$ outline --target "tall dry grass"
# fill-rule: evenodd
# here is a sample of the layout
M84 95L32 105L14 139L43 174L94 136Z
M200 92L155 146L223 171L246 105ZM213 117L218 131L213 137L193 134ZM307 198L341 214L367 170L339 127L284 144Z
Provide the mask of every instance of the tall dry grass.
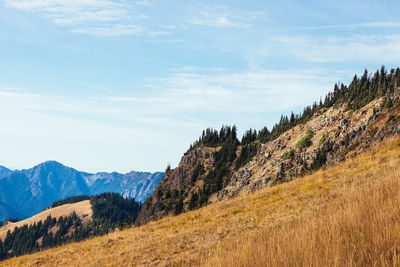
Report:
M258 234L249 236L244 239L234 248L228 251L222 251L212 258L203 260L202 265L213 266L400 266L400 175L398 158L400 154L393 152L382 157L378 154L375 160L382 163L379 168L374 168L362 174L367 180L360 186L350 187L345 197L335 202L329 203L313 216L298 219L271 229L265 229ZM360 167L349 171L347 175L354 175L363 168L362 162ZM365 161L369 165L372 161Z

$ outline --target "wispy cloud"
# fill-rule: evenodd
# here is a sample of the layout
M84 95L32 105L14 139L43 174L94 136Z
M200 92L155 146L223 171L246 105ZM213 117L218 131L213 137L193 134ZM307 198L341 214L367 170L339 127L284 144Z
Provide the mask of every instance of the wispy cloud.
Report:
M144 0L140 1L137 1L136 4L139 5L148 6L152 6L154 2L153 0Z
M400 22L369 22L367 23L348 24L342 25L333 25L317 26L303 27L299 29L308 30L317 30L338 29L346 29L367 28L400 28Z
M134 23L134 18L143 18L141 14L137 13L133 5L129 1L105 0L5 0L4 2L6 7L13 8L35 13L42 17L50 19L55 23L70 28L72 32L99 36L135 35L142 32L142 28Z
M13 91L20 91L25 89L23 88L17 87L1 86L0 85L0 90Z
M39 94L23 93L19 93L7 91L0 91L0 96L11 97L15 97L32 98L32 97L37 98L41 96Z
M52 19L55 23L65 25L78 25L86 22L117 21L130 18L131 16L129 11L133 9L129 4L124 1L102 0L5 0L6 7L15 8L36 13L44 17Z
M259 18L261 13L238 10L224 6L206 5L198 5L191 7L182 7L186 14L181 17L177 17L175 13L168 10L164 10L153 1L146 0L142 1L116 0L2 0L5 7L31 12L49 20L58 25L65 27L74 33L84 34L93 36L106 37L129 35L146 35L150 37L155 37L171 35L173 30L180 29L188 30L190 25L194 25L218 28L247 28L253 26L253 23ZM160 18L167 21L173 25L159 23ZM153 14L161 14L161 17L154 18L149 15Z
M400 61L400 35L365 35L357 34L359 35L341 36L284 36L272 38L269 47L274 50L287 55L291 55L306 61L318 63L329 62L358 62L356 61L365 62L367 56L369 62L373 62L379 64L383 64L396 63Z
M211 114L218 116L228 113L234 118L243 114L260 114L299 107L309 104L310 100L323 95L331 88L333 83L339 79L334 73L316 69L310 70L285 71L267 70L262 69L234 72L216 70L206 74L200 74L195 68L183 68L173 73L168 77L160 79L152 79L148 81L152 86L152 90L142 96L126 94L122 95L111 89L100 86L79 82L75 84L96 89L93 94L98 96L80 98L51 96L32 94L27 90L19 89L18 91L0 90L0 102L11 110L16 109L20 111L24 110L29 114L37 112L54 116L60 116L92 121L116 122L120 121L124 125L129 125L133 122L142 124L144 128L151 126L159 127L168 125L172 127L201 127L210 125L195 125L190 118L194 118L201 114L207 116ZM97 90L108 94L99 94Z
M339 78L331 73L327 73L321 70L277 71L259 69L255 70L239 72L216 72L209 74L202 74L191 72L178 72L165 79L149 81L153 87L158 84L158 92L150 97L129 97L111 96L106 98L110 101L124 103L134 103L134 106L151 107L151 112L159 112L164 115L169 114L173 116L180 114L201 113L205 114L217 112L230 112L232 117L244 113L251 114L262 113L293 108L309 104L310 100L325 94Z
M151 43L179 43L184 42L184 39L160 39L156 40L154 39L152 40L146 40L146 42Z
M115 90L101 86L91 84L83 82L76 82L76 84L82 85L86 87L90 88L104 92L111 93L115 93Z
M259 15L255 13L235 11L223 6L200 6L198 7L193 7L191 14L190 12L191 17L186 20L190 24L212 27L223 28L229 27L246 28L252 26L251 22Z
M143 28L139 26L133 25L116 24L109 26L97 27L79 28L71 30L71 32L85 34L95 36L110 37L114 36L131 35L139 35L143 32Z

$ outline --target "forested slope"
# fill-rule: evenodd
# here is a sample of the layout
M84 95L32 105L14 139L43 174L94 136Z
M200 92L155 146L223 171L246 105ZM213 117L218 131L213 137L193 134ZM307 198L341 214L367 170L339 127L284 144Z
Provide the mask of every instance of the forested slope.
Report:
M116 193L104 193L93 196L77 196L54 202L51 208L47 209L40 213L23 221L5 224L0 230L0 260L12 257L34 252L72 242L81 241L96 236L103 235L118 229L133 225L142 206L133 199L127 199Z

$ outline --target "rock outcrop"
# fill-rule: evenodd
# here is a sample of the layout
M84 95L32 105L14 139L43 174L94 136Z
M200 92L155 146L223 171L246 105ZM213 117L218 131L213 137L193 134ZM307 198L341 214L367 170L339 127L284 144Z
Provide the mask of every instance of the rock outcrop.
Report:
M202 187L202 183L209 171L213 168L214 162L214 154L219 148L205 147L197 147L186 152L181 159L178 167L171 170L166 170L162 180L158 185L153 195L146 200L138 217L137 222L141 224L151 220L159 219L169 214L177 214L187 209L188 204L193 193L197 192ZM198 166L202 166L201 171L197 170Z

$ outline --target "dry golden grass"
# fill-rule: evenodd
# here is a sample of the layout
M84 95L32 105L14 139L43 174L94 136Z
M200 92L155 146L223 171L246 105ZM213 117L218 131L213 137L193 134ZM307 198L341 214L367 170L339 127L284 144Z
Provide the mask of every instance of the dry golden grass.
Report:
M347 175L354 175L354 179L344 196L333 203L329 203L314 215L305 217L274 227L263 228L259 233L249 235L239 240L233 249L222 251L212 258L204 258L201 265L210 266L348 266L400 266L400 177L399 152L391 154L394 158L378 156L378 162L384 162L380 168L359 164Z
M170 217L139 227L135 227L79 243L70 244L57 248L8 260L0 264L4 266L29 266L33 265L56 266L79 266L86 265L97 266L196 265L221 266L393 266L399 265L400 233L400 140L393 140L372 151L327 170L322 170L304 178L212 205L174 217Z
M4 239L6 236L8 230L13 231L16 227L20 227L24 225L30 225L36 223L40 221L44 221L50 214L54 218L58 218L62 216L67 216L71 214L75 211L77 215L82 218L84 224L90 220L93 213L90 202L90 200L85 200L77 203L67 204L53 208L48 209L43 211L42 212L24 220L17 222L13 223L9 223L6 225L0 228L0 239ZM89 216L83 216L87 214Z

